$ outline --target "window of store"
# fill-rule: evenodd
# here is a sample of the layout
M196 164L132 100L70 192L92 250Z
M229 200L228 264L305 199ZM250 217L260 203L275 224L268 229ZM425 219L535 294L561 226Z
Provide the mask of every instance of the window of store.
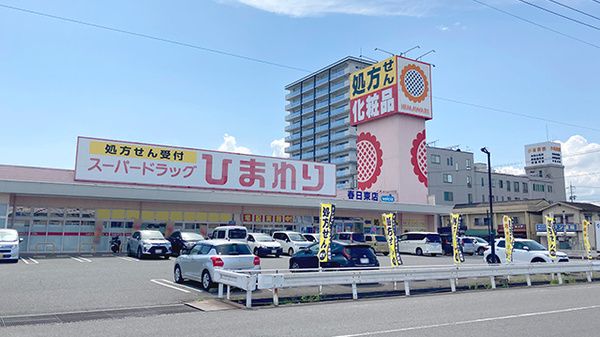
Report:
M446 183L451 183L453 182L453 178L451 174L445 174L447 173L443 174L443 182Z
M453 192L444 192L444 200L447 201L453 201Z
M433 164L440 164L441 162L441 156L436 154L432 154L431 156L431 160Z

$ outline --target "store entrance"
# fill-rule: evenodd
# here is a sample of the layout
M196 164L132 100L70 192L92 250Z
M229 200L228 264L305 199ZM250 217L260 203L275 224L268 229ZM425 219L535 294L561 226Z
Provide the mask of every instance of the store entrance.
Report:
M165 235L167 226L167 224L163 222L143 222L141 225L141 230L156 230L160 231L163 235Z

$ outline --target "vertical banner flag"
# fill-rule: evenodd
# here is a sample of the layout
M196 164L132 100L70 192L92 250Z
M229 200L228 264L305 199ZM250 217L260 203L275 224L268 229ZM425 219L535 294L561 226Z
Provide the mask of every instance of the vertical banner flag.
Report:
M458 234L460 214L450 213L451 219L452 242L453 250L453 255L454 263L457 264L464 262L464 257L462 251L459 246L458 241Z
M587 220L583 220L583 233L584 245L586 253L587 258L590 260L594 259L593 258L591 254L591 245L589 239L589 230L590 222Z
M511 264L512 260L512 256L514 247L513 220L511 217L504 215L503 218L503 226L505 238L505 246L506 262Z
M331 239L331 227L334 219L335 207L333 204L323 204L322 202L320 212L320 229L319 250L318 255L319 263L324 262L328 262L331 258L331 251L330 247Z
M393 213L382 213L382 219L384 230L388 244L389 248L389 254L392 266L396 267L402 264L402 261L398 249L398 239L396 235L396 215Z
M545 218L547 235L548 247L548 251L551 259L555 260L557 256L556 237L556 233L554 225L554 217L552 216L546 216Z

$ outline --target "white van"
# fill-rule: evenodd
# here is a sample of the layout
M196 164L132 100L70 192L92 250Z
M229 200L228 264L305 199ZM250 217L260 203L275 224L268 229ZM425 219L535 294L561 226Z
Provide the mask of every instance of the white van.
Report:
M246 242L248 231L246 227L242 226L221 226L216 228L212 233L211 239L237 240Z
M435 256L443 253L440 234L433 232L408 232L401 235L399 238L398 248L400 253L406 253L419 255L428 254Z
M289 231L278 231L273 233L273 239L281 244L283 252L291 256L302 249L307 247L313 244L313 242L308 241L303 235L297 232Z
M19 259L19 243L23 241L19 236L18 232L14 229L0 229L0 261L5 260L15 263L17 263Z

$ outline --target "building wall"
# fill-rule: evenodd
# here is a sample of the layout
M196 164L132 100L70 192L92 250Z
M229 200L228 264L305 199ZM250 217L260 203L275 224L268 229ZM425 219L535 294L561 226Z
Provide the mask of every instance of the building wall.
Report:
M565 249L584 250L583 231L582 233L583 220L586 219L591 222L589 229L589 238L592 250L598 250L596 243L596 236L600 234L595 230L595 223L600 220L600 213L596 212L580 210L563 204L558 204L543 210L543 217L540 223L545 224L544 220L546 216L553 216L556 224L561 224L565 223L577 226L575 232L567 232L566 238L563 231L557 231L557 237L559 241L559 249L560 247L560 241L565 241L568 243L562 247ZM538 237L543 244L547 244L545 233L540 233Z

